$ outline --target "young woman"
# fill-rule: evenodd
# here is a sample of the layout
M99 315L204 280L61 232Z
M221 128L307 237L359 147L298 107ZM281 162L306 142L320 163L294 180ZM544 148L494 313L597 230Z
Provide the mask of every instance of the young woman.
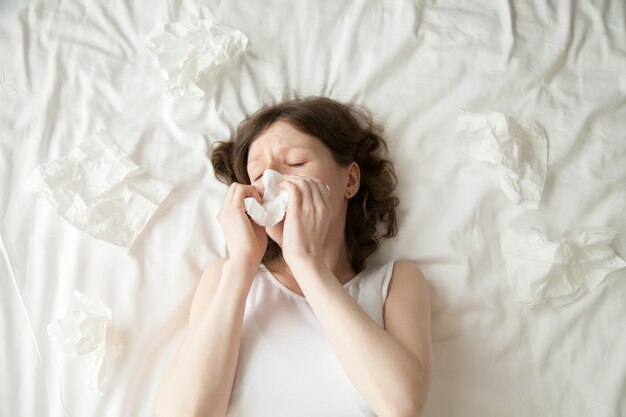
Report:
M397 181L380 128L363 109L326 98L314 97L290 100L263 108L240 123L234 141L218 143L211 156L217 178L231 186L217 217L228 247L228 258L215 261L203 272L191 306L188 335L158 390L155 407L158 417L204 416L285 417L419 416L426 402L431 370L430 311L427 283L417 266L411 261L389 261L382 265L366 267L366 260L378 247L380 238L395 236L397 198L392 194ZM260 227L246 215L243 198L252 197L262 203L263 187L261 176L267 168L283 174L282 188L288 191L289 198L284 220L269 228Z

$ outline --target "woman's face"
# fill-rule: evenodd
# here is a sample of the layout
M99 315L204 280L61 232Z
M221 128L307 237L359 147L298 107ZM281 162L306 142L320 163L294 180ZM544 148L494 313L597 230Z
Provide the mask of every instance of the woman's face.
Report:
M288 123L283 121L278 121L273 123L253 141L249 149L247 165L247 171L252 184L262 196L264 191L261 180L263 172L267 169L272 169L284 175L303 175L319 178L330 187L331 213L329 232L334 231L343 234L348 200L345 190L358 184L359 176L358 164L353 163L347 167L341 167L335 161L329 148L319 139L313 136L300 132ZM271 228L265 228L268 234L277 244L282 245L282 233L284 221Z

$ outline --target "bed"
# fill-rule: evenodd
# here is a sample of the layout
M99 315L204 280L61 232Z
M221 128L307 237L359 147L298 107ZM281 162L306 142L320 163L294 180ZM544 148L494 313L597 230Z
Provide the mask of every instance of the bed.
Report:
M425 416L575 416L614 417L626 415L626 272L619 260L626 258L626 8L623 1L506 1L450 0L428 1L213 1L47 0L0 2L0 400L0 416L152 416L156 386L184 338L191 297L204 266L228 253L215 216L228 189L214 178L209 158L212 142L228 139L241 119L265 103L278 101L287 94L322 95L367 106L386 129L390 154L397 166L399 201L399 236L385 242L369 262L374 265L390 258L416 260L428 280L432 304L433 378ZM32 192L27 183L35 168L68 155L97 132L105 132L145 175L167 185L128 248L97 238L67 221L41 193ZM526 133L534 125L545 140L543 175L534 209L511 199L502 186L503 166L471 158L463 146L462 115L500 115ZM250 44L195 90L166 83L157 58L149 51L149 34L172 25L212 22L240 31ZM66 316L76 297L74 290L95 302L116 336L117 357L106 365L107 381L94 390L94 356L67 357L51 335L50 324ZM542 279L549 271L557 297L549 297ZM550 270L529 284L523 280L548 264ZM545 259L524 252L536 249L543 254L556 250L560 256ZM585 246L597 231L606 232L602 242ZM584 258L597 249L604 254L599 258ZM569 292L563 290L562 277L568 277ZM564 261L557 269L551 266L555 258Z

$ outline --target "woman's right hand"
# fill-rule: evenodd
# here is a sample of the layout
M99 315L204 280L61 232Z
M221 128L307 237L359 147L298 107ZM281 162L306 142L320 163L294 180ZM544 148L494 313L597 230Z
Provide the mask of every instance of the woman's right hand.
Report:
M258 225L247 216L244 204L244 198L252 197L262 204L263 200L257 189L251 185L247 185L238 183L232 183L220 210L217 217L225 238L229 254L229 259L250 267L257 267L260 263L267 248L268 238L264 227Z

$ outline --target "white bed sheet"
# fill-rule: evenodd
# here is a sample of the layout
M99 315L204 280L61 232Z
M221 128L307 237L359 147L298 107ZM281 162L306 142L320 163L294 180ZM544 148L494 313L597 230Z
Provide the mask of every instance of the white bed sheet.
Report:
M215 217L227 188L215 180L207 155L212 142L228 138L244 115L294 89L303 94L319 94L367 105L385 125L399 177L399 236L383 245L372 264L390 257L414 259L420 264L431 286L434 354L433 384L425 416L578 416L613 417L626 415L625 269L612 273L598 289L568 306L555 309L520 306L507 278L499 240L508 228L534 227L556 240L565 229L583 226L613 227L618 231L612 247L626 259L626 8L623 1L480 1L476 0L307 2L301 1L147 1L48 0L0 2L0 242L5 254L0 256L0 416L151 416L156 386L183 339L190 300L203 266L227 251ZM42 197L26 192L22 183L34 166L67 154L100 127L108 131L146 173L175 185L129 253L78 231L61 218ZM488 166L470 160L456 145L455 124L459 109L475 112L500 111L522 123L535 122L544 127L549 141L548 174L539 210L527 210L513 204L499 189L499 176ZM143 43L146 33L167 23L209 19L243 31L253 46L230 68L219 75L203 101L171 96ZM86 363L64 357L45 332L47 324L66 313L74 288L109 305L125 348L102 398L89 390Z

